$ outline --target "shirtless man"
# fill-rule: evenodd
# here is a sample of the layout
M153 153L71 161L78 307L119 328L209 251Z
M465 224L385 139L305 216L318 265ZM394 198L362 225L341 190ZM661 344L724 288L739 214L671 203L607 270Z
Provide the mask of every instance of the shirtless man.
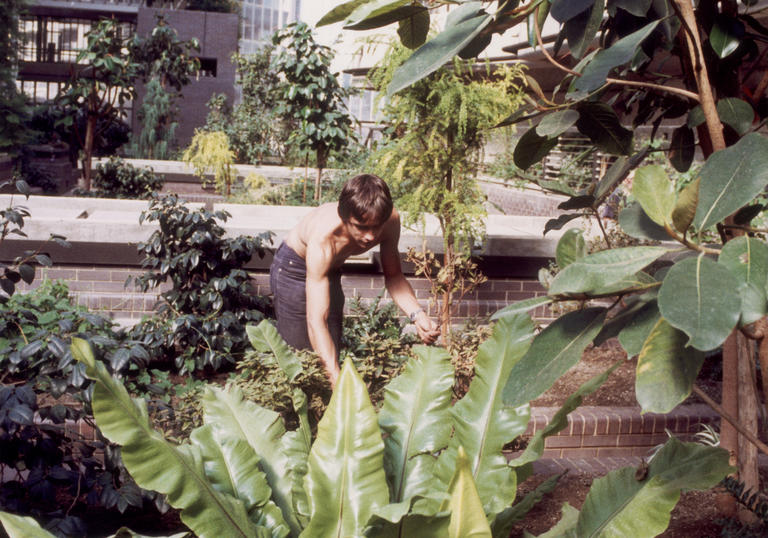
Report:
M309 212L289 234L276 253L270 271L270 283L274 298L278 331L288 344L299 349L312 349L320 356L333 388L339 374L338 355L341 338L344 300L340 268L348 257L365 252L379 244L386 288L395 302L414 322L419 336L424 343L432 344L440 334L438 326L428 317L417 301L412 288L402 273L398 249L400 230L399 214L393 207L390 193L386 183L377 176L362 174L351 178L344 186L338 203L327 203Z

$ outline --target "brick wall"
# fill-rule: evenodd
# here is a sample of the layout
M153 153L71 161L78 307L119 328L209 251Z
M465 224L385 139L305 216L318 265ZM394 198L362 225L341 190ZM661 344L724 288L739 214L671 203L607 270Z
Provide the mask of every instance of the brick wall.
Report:
M152 314L158 292L144 293L131 284L125 287L126 280L143 272L137 267L96 266L92 265L57 265L53 267L39 269L38 275L31 287L36 287L46 278L65 281L77 303L116 319L137 321L143 316ZM504 306L525 299L545 294L544 290L537 281L526 279L504 278L491 278L457 305L455 319L458 324L471 319L486 318ZM384 289L384 277L377 274L352 274L343 274L342 282L348 305L354 297L360 297L364 304L370 304ZM429 283L423 278L409 277L420 304L432 315L436 314L434 306L430 304ZM264 270L250 272L256 294L270 295L268 272ZM547 307L537 307L533 312L534 317L541 321L549 320L551 315ZM20 285L18 290L23 291L31 286ZM384 300L390 300L389 295L385 293ZM159 290L167 289L167 285Z

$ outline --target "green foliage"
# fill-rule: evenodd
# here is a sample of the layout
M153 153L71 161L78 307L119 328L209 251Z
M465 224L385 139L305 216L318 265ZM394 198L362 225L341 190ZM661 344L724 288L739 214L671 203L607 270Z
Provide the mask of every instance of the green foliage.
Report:
M113 156L97 166L93 180L94 191L91 191L92 195L101 197L114 198L148 199L152 194L161 190L164 182L163 178L155 174L152 169L138 168L118 157Z
M28 3L26 0L9 0L0 7L0 152L9 152L14 153L19 150L21 145L27 141L31 134L27 128L25 120L29 114L29 110L26 97L16 86L16 75L18 67L18 53L20 49L20 41L19 28L20 16L25 10Z
M499 451L508 439L524 432L529 416L528 403L512 408L502 403L502 388L527 352L535 332L529 318L519 315L503 319L477 354L477 373L466 396L451 408L452 369L448 355L438 348L416 347L417 356L387 388L381 412L377 414L350 360L344 363L338 386L319 425L314 443L309 436L305 400L298 391L290 396L299 418L299 429L287 432L279 415L245 400L239 389L209 389L203 398L204 424L193 431L188 441L176 447L151 430L142 400L131 400L123 387L94 359L85 341L75 341L72 352L87 365L87 375L95 381L93 404L95 420L107 437L120 444L126 467L141 485L166 493L171 504L180 509L182 519L196 535L259 536L324 536L329 534L380 536L506 536L511 522L532 505L532 499L523 500L523 510L506 509L515 499L517 471ZM709 488L730 471L725 450L670 440L652 461L648 479L636 480L634 467L611 473L591 490L584 510L566 521L573 527L651 525L656 533L664 529L682 488ZM289 380L298 378L302 366L267 321L248 329L255 348L271 352ZM607 373L581 390L563 413L571 412L584 394L595 389L607 378ZM617 510L601 510L601 506L619 504Z
M129 45L127 37L121 37L119 23L116 19L104 19L95 24L87 34L87 46L78 53L76 61L83 65L83 69L75 72L65 87L57 97L57 105L64 107L70 113L56 122L61 125L70 126L75 122L75 114L82 109L86 117L86 127L81 143L83 150L83 174L86 190L90 190L91 162L94 150L94 141L99 135L98 129L100 119L103 126L115 121L120 117L123 104L135 98L134 82L139 65L125 52Z
M240 13L240 3L236 0L188 0L185 5L185 9L196 11L203 11L225 13Z
M201 178L204 185L208 180L208 174L212 174L214 178L214 183L218 192L227 196L231 195L232 184L236 178L236 172L232 167L235 157L234 153L230 148L226 133L220 131L210 132L196 130L189 147L183 153L182 160L193 167L195 175Z
M262 319L266 306L263 299L251 293L247 272L242 267L256 254L263 257L265 244L271 240L268 232L255 237L247 236L225 238L225 231L219 223L227 220L230 215L222 211L210 212L202 208L192 210L173 195L162 198L154 196L149 208L140 216L140 222L156 222L158 227L145 242L139 243L138 250L144 257L142 264L148 271L134 281L143 292L166 282L171 283L171 289L162 293L156 317L141 322L132 329L132 334L152 349L152 355L174 361L175 368L184 373L208 367L215 370L228 363L233 363L244 353L246 342L244 327L246 323Z
M446 289L435 291L443 294L441 323L450 327L450 295L462 279L457 266L467 259L471 250L483 236L484 198L475 179L486 130L514 111L522 101L521 80L522 72L519 67L498 69L486 80L471 79L472 67L470 63L456 60L451 67L440 69L425 79L390 97L384 108L385 119L391 125L383 144L372 159L380 176L387 178L398 206L407 216L407 224L423 224L427 213L436 216L440 224L446 261L439 279ZM394 74L413 52L394 44L374 71L371 80L374 86L383 92L391 82Z
M131 146L129 150L131 154L137 158L156 159L163 160L168 159L171 153L171 144L175 139L175 133L179 123L173 120L177 114L173 95L164 90L158 79L152 78L146 86L146 94L140 108L137 113L138 118L142 125L142 130L138 138Z
M226 132L232 149L235 153L237 162L252 164L262 163L266 158L285 158L285 143L291 130L292 122L280 116L276 111L280 82L278 74L272 66L273 46L265 43L256 53L248 55L233 54L232 59L236 69L237 81L240 88L241 98L238 104L231 110L223 94L213 95L208 103L209 112L205 130Z
M181 96L181 89L191 81L191 77L197 73L200 67L199 60L191 55L201 49L196 38L186 41L179 40L176 31L166 23L162 15L157 15L157 22L150 35L146 39L135 35L130 44L130 56L137 65L137 76L146 83L146 94L137 113L142 126L141 134L132 142L131 151L136 158L167 159L171 152L171 144L174 140L177 121L178 108L175 103L176 99Z
M351 93L340 86L337 77L329 70L333 55L332 50L315 42L310 28L303 22L289 24L274 34L272 39L274 46L281 47L273 57L272 67L279 72L285 81L279 91L278 114L295 122L297 126L288 139L288 143L315 152L318 171L315 196L320 197L320 171L326 167L330 151L343 150L356 136L344 101Z

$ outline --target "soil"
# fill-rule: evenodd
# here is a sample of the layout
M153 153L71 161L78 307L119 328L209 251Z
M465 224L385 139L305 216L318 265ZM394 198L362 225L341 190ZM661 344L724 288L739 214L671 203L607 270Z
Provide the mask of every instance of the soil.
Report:
M623 361L622 365L611 375L603 386L584 399L583 406L638 407L634 389L636 359L627 360L626 354L615 339L610 340L599 347L592 347L586 350L582 360L540 397L532 402L532 406L558 406L583 383L606 370L617 361ZM669 528L660 536L668 538L705 538L721 536L722 518L716 506L717 493L713 490L685 492L672 513ZM569 473L562 478L557 488L530 511L523 521L514 528L511 537L522 537L526 531L536 536L553 527L560 519L563 502L567 502L577 508L581 507L592 483L597 476ZM708 395L719 401L721 372L719 356L713 356L706 359L696 384ZM520 486L519 497L532 490L547 477L534 475ZM704 403L694 395L684 403ZM754 534L761 537L766 534Z

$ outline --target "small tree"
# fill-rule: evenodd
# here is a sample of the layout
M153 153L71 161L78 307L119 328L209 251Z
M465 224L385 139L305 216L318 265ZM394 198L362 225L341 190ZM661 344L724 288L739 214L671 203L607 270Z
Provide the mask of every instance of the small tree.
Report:
M208 104L210 110L206 126L206 130L226 132L238 162L255 164L263 162L265 155L279 155L283 153L285 140L288 135L287 122L276 113L277 93L280 83L278 75L271 64L274 47L270 45L264 45L256 53L247 55L234 54L231 59L235 65L241 96L240 102L232 109L228 106L225 95L214 95Z
M182 160L193 167L196 175L205 183L207 174L213 173L216 188L220 193L230 197L231 191L231 185L236 175L232 168L234 161L234 154L230 148L226 134L220 131L210 132L196 130L194 137L182 156Z
M315 200L320 198L320 183L322 170L326 165L330 152L344 149L355 136L351 118L347 112L344 100L350 95L349 91L341 87L335 74L331 72L330 65L333 55L331 49L315 42L311 30L305 23L299 22L288 25L273 35L273 43L280 48L272 64L286 81L280 92L281 101L278 106L278 113L297 122L298 128L291 134L289 141L316 153L317 174L315 193Z
M441 227L444 253L440 270L433 276L434 256L424 252L417 256L417 268L427 276L440 297L440 319L444 337L450 332L453 302L482 281L475 265L470 261L472 247L484 236L484 198L476 179L485 132L511 113L522 103L522 71L518 66L474 75L471 62L456 60L451 67L443 68L390 98L384 109L385 119L390 125L383 147L372 159L382 176L388 179L399 207L407 213L406 224L422 223L427 213L436 216ZM412 53L401 45L393 45L378 66L373 70L372 81L375 87L383 92L397 69Z
M138 157L166 159L168 157L178 124L175 120L178 112L176 100L181 94L181 89L191 81L190 77L198 71L200 66L198 59L191 56L192 51L199 50L198 39L183 41L179 40L176 30L168 25L162 15L158 15L156 25L148 38L135 36L130 44L130 53L137 66L137 74L146 84L146 94L138 114L143 129L132 145L132 152Z
M69 126L75 124L75 115L81 107L86 113L86 128L84 138L78 130L77 135L82 147L82 158L84 189L91 190L91 165L98 125L107 126L122 115L121 106L127 101L135 97L133 82L139 67L125 51L128 43L127 38L121 34L119 22L114 19L107 19L98 22L87 34L87 46L77 55L77 62L83 65L73 76L67 86L57 98L58 103L73 112L61 119L59 123Z

